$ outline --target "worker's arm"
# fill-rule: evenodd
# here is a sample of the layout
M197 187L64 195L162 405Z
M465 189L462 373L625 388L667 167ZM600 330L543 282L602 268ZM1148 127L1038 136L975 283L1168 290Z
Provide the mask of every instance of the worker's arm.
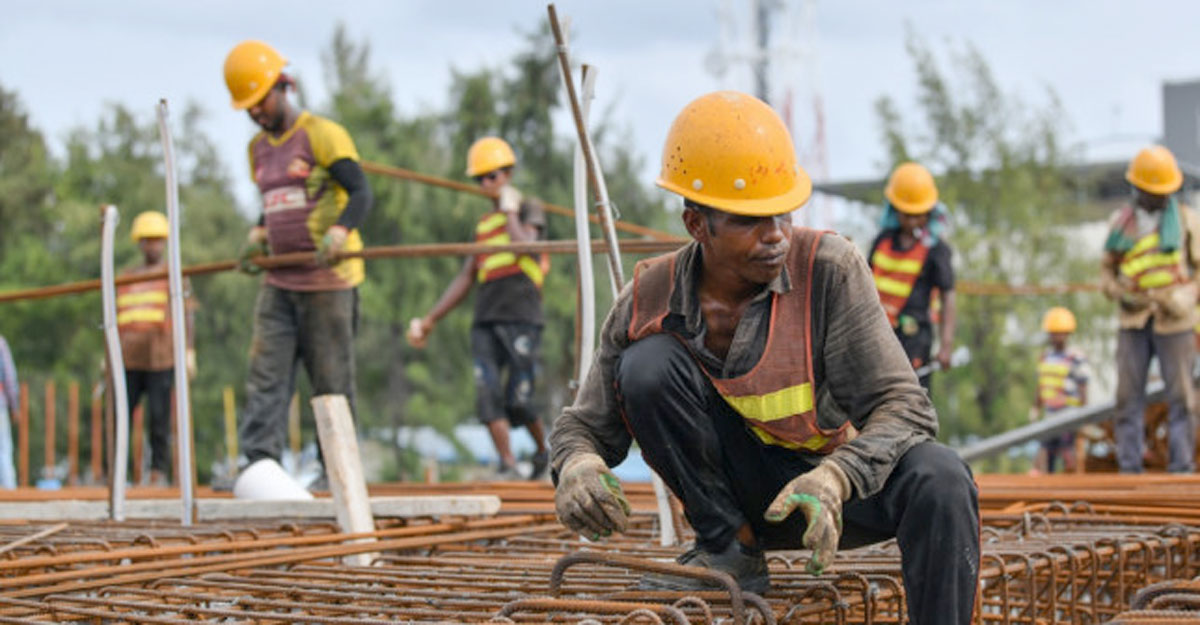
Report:
M349 158L344 158L331 164L328 169L333 180L346 190L348 197L346 205L335 225L351 230L360 228L364 222L369 211L373 204L373 195L364 173L359 163Z
M464 262L463 266L428 314L420 318L414 318L410 322L407 334L407 339L412 346L419 348L423 348L436 323L458 305L469 293L474 283L477 263L474 256L469 256Z
M1088 385L1087 381L1083 381L1078 384L1078 388L1080 400L1080 405L1083 406L1087 405L1088 401Z
M937 434L937 416L928 396L919 384L913 369L878 301L873 279L862 257L848 240L835 236L824 236L821 241L814 273L814 292L824 295L812 299L818 304L814 312L814 360L821 363L817 382L819 418L828 417L827 412L849 419L859 432L858 436L835 449L826 459L835 463L846 474L857 497L869 497L880 490L901 457L916 444L935 439ZM820 399L826 392L833 402Z
M953 351L957 312L956 295L955 290L941 291L942 307L939 342L939 348L937 359L944 371L951 367L951 356Z
M540 203L535 200L525 200L519 191L511 186L505 186L501 190L497 200L498 208L511 216L506 222L506 229L512 243L530 242L538 240L545 225L544 211Z

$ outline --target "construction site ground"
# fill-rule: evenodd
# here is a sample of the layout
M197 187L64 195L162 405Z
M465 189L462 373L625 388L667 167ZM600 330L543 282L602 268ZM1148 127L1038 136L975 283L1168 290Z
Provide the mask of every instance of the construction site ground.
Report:
M672 560L685 546L659 546L654 495L649 484L626 485L635 513L629 533L593 543L570 534L553 517L553 491L549 483L480 482L448 484L377 484L370 487L372 497L500 497L498 514L378 517L374 534L342 535L334 518L262 518L199 522L184 528L178 518L127 520L0 520L0 623L90 622L103 623L160 623L186 621L233 623L534 622L617 623L906 623L899 553L894 541L839 553L832 569L818 578L803 571L807 552L769 552L773 589L761 596L740 592L727 576L709 573L714 590L690 594L631 590L644 572L677 570ZM1200 550L1200 476L1136 475L980 475L983 544L976 624L1200 622ZM21 490L0 492L0 508L106 500L103 488L74 487L56 491ZM168 510L176 491L165 488L132 488L129 503L158 498ZM199 489L199 500L227 498L228 494Z

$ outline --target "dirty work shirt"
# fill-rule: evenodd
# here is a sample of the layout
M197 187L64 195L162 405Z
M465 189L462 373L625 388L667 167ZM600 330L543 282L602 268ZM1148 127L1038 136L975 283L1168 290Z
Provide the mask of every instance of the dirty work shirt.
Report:
M540 326L544 324L541 291L524 272L515 274L479 284L474 303L474 323L497 322L520 322ZM545 214L542 202L530 198L522 201L518 214L521 224L535 226L538 231L537 240L543 240L545 236Z
M881 306L871 273L860 253L842 236L823 236L820 242L813 269L812 336L815 395L818 424L823 428L836 428L849 419L860 434L826 456L846 472L858 496L865 498L878 493L902 456L915 445L937 437L937 415L898 342ZM578 452L596 452L612 467L625 458L632 438L621 417L614 387L615 366L622 351L629 344L627 333L632 311L632 280L621 293L605 321L599 351L573 406L566 408L555 424L551 439L552 463L556 476L569 456ZM722 379L746 374L759 360L765 347L771 309L770 292L783 293L803 285L793 285L786 270L751 301L739 322L727 356L721 360L704 347L705 326L697 293L702 260L699 245L692 241L676 265L676 288L664 325L687 335L690 347L710 373ZM796 450L816 462L823 457Z
M262 196L264 220L271 254L314 251L328 228L336 223L348 201L348 192L331 177L328 167L343 159L360 160L355 145L345 129L337 123L305 111L301 113L294 125L278 138L261 131L250 141L249 154L251 174ZM364 280L364 262L358 258L342 260L329 269L312 262L306 265L269 269L266 282L280 288L297 291L348 290ZM344 249L349 252L362 250L363 244L358 230L350 230Z

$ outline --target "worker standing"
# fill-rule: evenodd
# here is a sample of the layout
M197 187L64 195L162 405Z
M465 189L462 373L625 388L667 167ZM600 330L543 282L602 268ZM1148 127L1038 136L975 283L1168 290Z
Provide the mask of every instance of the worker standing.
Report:
M1191 377L1195 349L1193 333L1197 295L1197 270L1200 265L1200 216L1173 196L1182 186L1183 176L1172 153L1163 146L1150 146L1140 151L1131 162L1125 175L1135 192L1133 201L1113 213L1101 263L1102 291L1119 305L1119 327L1117 347L1118 376L1115 429L1119 470L1125 473L1139 473L1143 470L1144 426L1147 375L1151 358L1157 356L1168 400L1169 472L1193 472L1195 451L1194 394Z
M437 322L457 306L478 282L470 339L475 379L477 416L487 427L499 457L498 477L505 480L518 478L510 442L510 427L526 426L536 445L530 479L539 479L546 471L549 457L544 428L534 407L536 369L543 319L541 290L547 265L545 257L503 252L480 254L466 259L462 268L427 315L411 320L407 337L411 345L423 349ZM475 242L498 245L535 241L544 237L545 217L541 202L524 196L511 183L516 157L509 144L497 137L485 137L476 141L468 150L466 174L475 179L485 192L496 195L490 211L481 216L475 227Z
M1031 422L1069 408L1081 407L1087 403L1088 376L1086 372L1086 358L1079 349L1067 346L1068 340L1076 329L1076 319L1069 309L1062 307L1053 307L1043 317L1042 327L1048 338L1048 345L1042 352L1037 365L1037 395L1031 411ZM1071 471L1082 458L1077 458L1074 449L1075 433L1064 432L1043 440L1034 464L1035 471L1041 473L1054 473L1058 459L1063 460L1064 470Z
M12 420L19 412L19 384L16 367L8 343L4 337L0 335L0 489L14 489L17 485L17 478L14 461L12 427Z
M283 70L287 61L275 50L261 41L244 41L231 50L224 64L224 76L235 110L245 110L261 130L249 144L250 172L263 200L262 215L248 235L240 257L240 268L249 274L262 271L253 258L264 255L316 251L316 262L269 269L256 299L245 412L238 436L248 464L264 459L279 460L285 443L288 405L294 390L297 363L303 361L314 395L344 394L353 410L355 403L355 365L353 343L357 327L359 300L357 287L364 279L364 263L360 258L338 259L341 252L359 251L364 247L358 231L374 201L352 139L340 124L294 107L287 98L294 81Z
M852 244L838 235L793 226L791 213L809 199L812 182L797 163L791 138L780 117L761 100L728 90L696 98L678 115L667 136L658 186L684 197L683 223L694 240L677 252L641 262L605 320L595 361L574 403L556 421L552 439L557 515L566 526L594 540L626 529L630 508L610 467L622 461L634 439L647 462L680 499L697 541L677 562L727 572L747 591L762 592L770 587L764 549L812 549L807 571L818 575L833 565L835 550L897 537L910 617L915 624L967 623L971 617L979 566L978 496L968 466L951 450L936 442L937 416L879 306L868 267ZM641 588L695 591L705 586L699 579L652 573L641 580Z
M146 211L136 216L131 228L131 237L142 253L142 263L122 273L127 276L163 273L161 278L119 285L116 296L117 320L126 378L128 405L131 411L146 396L145 414L149 429L150 459L149 485L166 487L171 464L171 396L174 380L173 326L169 306L169 286L166 271L165 252L169 230L167 217L162 212ZM185 364L189 377L194 377L196 370L192 316L194 307L185 303L187 348ZM190 283L185 281L184 298L190 299Z
M938 191L932 175L920 164L907 162L898 166L890 177L884 192L886 199L880 233L873 242L869 259L879 297L891 324L914 368L922 371L920 384L928 390L934 362L942 369L950 368L956 321L955 277L951 261L952 250L943 237L947 221L946 209L938 200ZM936 361L932 360L934 311L938 298L941 306Z

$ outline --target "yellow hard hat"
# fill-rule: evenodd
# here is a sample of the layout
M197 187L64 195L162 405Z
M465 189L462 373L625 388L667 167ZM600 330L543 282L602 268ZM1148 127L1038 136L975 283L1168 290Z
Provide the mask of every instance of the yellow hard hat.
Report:
M1149 193L1160 195L1168 195L1175 192L1182 186L1183 176L1174 156L1167 148L1157 145L1152 145L1141 150L1130 163L1125 176L1126 180L1137 188Z
M478 139L468 149L466 175L470 177L479 176L506 167L512 167L516 161L515 155L509 144L499 137L489 136Z
M906 214L918 215L930 212L938 202L938 191L932 175L924 166L914 162L905 162L898 166L889 178L884 194L892 206L897 210Z
M812 191L812 183L807 173L799 166L790 134L779 115L764 102L747 94L733 91L719 91L702 96L689 103L675 118L664 143L661 172L655 184L691 201L733 214L756 216L769 216L787 213L798 208L808 200Z
M145 238L167 238L169 231L169 224L166 216L160 212L154 211L146 211L139 214L132 223L131 230L131 238L135 242Z
M263 99L279 78L287 60L268 44L254 40L240 42L228 55L224 65L224 78L231 97L231 104L234 109L243 110L250 108Z
M1042 324L1044 332L1051 333L1073 333L1076 329L1076 320L1073 314L1069 309L1062 307L1053 307L1045 313Z

